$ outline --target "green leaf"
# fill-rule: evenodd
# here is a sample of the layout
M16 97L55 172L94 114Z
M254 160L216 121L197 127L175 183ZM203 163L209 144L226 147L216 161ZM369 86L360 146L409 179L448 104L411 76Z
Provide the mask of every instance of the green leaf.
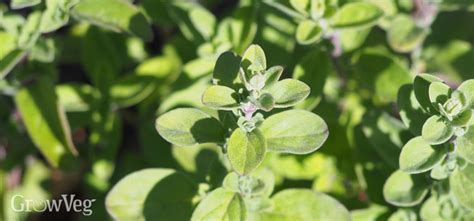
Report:
M474 126L472 126L468 128L467 133L462 136L457 138L455 142L455 143L457 147L457 154L464 159L472 164L474 164Z
M189 220L193 207L192 200L197 193L197 186L190 178L183 174L170 169L145 169L130 174L119 181L108 194L106 198L106 205L108 213L116 220Z
M196 2L190 1L167 1L167 12L174 21L174 23L178 25L181 31L185 38L194 43L198 45L205 43L207 38L214 36L215 23L215 19L213 15L205 8ZM204 18L195 18L199 16L204 16Z
M292 77L303 82L311 87L310 93L307 98L303 101L297 104L296 107L308 110L311 110L315 108L321 100L323 92L327 77L333 72L330 56L327 52L317 49L310 52L302 58L300 62L295 66Z
M349 212L343 205L333 198L323 193L314 192L310 190L302 189L286 189L275 194L272 198L274 206L273 210L267 216L272 214L281 219L267 219L270 220L283 220L287 221L294 220L303 221L326 220L350 221L351 217Z
M239 176L240 175L234 172L229 172L225 177L222 184L222 187L227 190L230 191L238 193L240 192Z
M407 207L416 205L422 202L422 201L428 193L430 183L421 175L411 175L408 173L398 170L393 173L387 180L383 188L383 194L386 201L394 205L402 207Z
M429 197L423 204L420 211L420 216L422 219L423 220L428 220L441 221L443 220L440 211L440 207L437 201L438 196L434 196L434 195L430 197Z
M246 221L246 216L247 212L245 203L240 194L226 190L222 188L218 188L211 192L207 197L203 199L194 211L190 221L205 221L209 220L218 221Z
M208 107L215 109L226 110L231 110L237 108L239 105L239 100L237 92L230 88L225 86L214 85L207 88L202 95L202 103Z
M421 107L425 112L429 113L436 114L436 112L431 103L429 95L429 88L431 84L431 83L438 82L442 82L442 80L435 76L427 74L420 74L415 77L413 86L415 95Z
M413 85L404 85L399 90L397 103L400 110L400 114L401 118L404 123L410 130L413 134L417 136L421 135L423 125L429 117L429 115L425 114L418 101L413 90Z
M125 51L121 50L120 44L115 41L112 34L95 27L87 27L87 31L82 38L82 43L79 47L81 48L81 62L91 81L93 86L99 89L100 93L108 94L110 86L116 79L121 70L123 63L123 61L120 56Z
M241 64L245 72L246 71L250 69L250 70L256 72L264 72L266 69L266 58L265 54L263 50L259 45L253 44L254 45L250 45L244 53L242 57L242 59Z
M300 22L296 30L296 39L299 44L306 45L312 44L322 39L323 34L323 30L317 23L312 20L305 20L307 21Z
M148 76L132 75L128 75L124 77L119 79L111 85L110 90L110 94L112 101L117 105L122 108L129 107L135 105L139 103L145 99L154 91L156 87L155 82L156 84L155 78Z
M337 28L348 28L364 26L369 26L375 24L383 15L383 11L375 5L371 3L365 2L354 2L345 4L342 8L338 10L332 18L331 23L332 27Z
M401 86L412 82L412 77L407 67L393 57L378 53L370 52L366 52L361 54L355 63L355 77L361 85L366 87L376 95L376 100L385 103L394 102L397 98L397 94Z
M263 183L263 188L259 194L261 195L258 195L264 197L268 197L272 194L275 187L275 176L273 171L268 168L261 167L251 173L250 176L257 179Z
M388 212L388 208L374 204L367 207L369 208L364 209L360 209L352 210L351 212L351 216L353 221L376 221L381 220L382 217Z
M459 86L457 90L462 92L465 95L468 106L469 108L474 110L474 79L472 79L464 82Z
M398 157L400 154L401 149L404 143L403 139L406 129L402 123L397 119L384 112L380 111L373 110L369 110L362 119L362 131L375 151L380 155L382 159L389 164L394 168L398 168L399 164L399 160Z
M266 89L273 97L275 100L275 108L284 108L293 106L302 101L310 94L310 87L304 83L298 80L290 79L284 79L284 80L277 82L271 87Z
M224 139L225 130L218 120L199 110L194 108L178 108L162 115L156 120L155 126L159 134L166 140L171 143L181 146L190 146L202 143L223 143Z
M240 56L237 55L231 52L223 52L218 58L215 65L213 73L213 82L216 84L225 86L230 87L236 90L238 89L239 77L239 73L241 60Z
M281 76L283 72L283 67L279 66L274 66L265 71L265 73L264 75L266 80L265 83L265 87L270 87L276 83L277 83Z
M470 125L473 123L470 121L474 120L473 116L473 112L471 109L467 109L459 114L450 122L452 126L457 127L465 127Z
M78 84L62 84L55 87L56 94L58 95L59 103L64 107L65 111L70 112L81 112L90 110L92 104L94 99L97 99L98 95L94 88L89 85L85 84L82 85Z
M216 19L213 14L202 7L193 7L189 13L189 17L191 21L196 29L205 38L203 39L209 40L214 34L216 26Z
M41 24L40 29L42 33L48 33L56 30L67 24L69 20L70 14L70 10L73 6L79 2L78 0L46 0L46 10L42 13Z
M136 67L135 72L137 75L144 76L152 76L161 81L170 82L168 81L173 81L177 78L181 71L181 62L179 58L175 56L168 56L158 56L150 58L144 61Z
M194 82L190 85L177 89L171 94L167 97L164 100L160 105L158 109L158 113L163 113L177 107L204 107L201 100L202 99L202 95L206 89L210 86L209 82L210 78L203 78Z
M455 172L450 178L450 187L452 192L459 202L462 205L471 210L474 210L474 165L469 163L466 167Z
M229 160L233 168L237 173L242 174L248 174L258 167L260 165L264 158L267 146L264 135L257 129L255 129L250 132L246 132L238 128L232 133L229 139L227 148L227 152Z
M388 219L388 221L396 221L417 220L418 218L417 214L413 209L407 208L401 208L394 212Z
M408 173L413 174L422 173L430 170L437 164L446 156L447 150L442 146L433 146L429 144L421 137L415 137L408 142L403 148L400 154L400 159L399 163L400 165L400 169Z
M345 29L340 31L340 43L343 50L343 52L350 52L355 50L361 47L366 41L366 40L372 29L370 28L365 28L363 29Z
M461 31L466 29L460 25L449 25L457 23L455 19L444 25L440 25L439 27L443 27L435 35L442 38L439 39L446 39L446 44L427 46L431 44L429 43L422 48L429 49L428 51L424 50L423 55L428 55L427 57L426 70L429 70L433 72L442 73L450 81L461 82L464 80L472 79L471 61L474 60L474 48L470 42L460 39L458 40L452 39L456 33L464 33ZM445 30L448 26L451 30ZM461 17L457 18L461 20ZM434 30L430 28L432 32Z
M27 50L34 46L40 35L40 29L42 14L40 11L35 11L31 13L28 16L26 23L21 27L21 31L19 36L18 37L18 43L17 43L20 48L23 49Z
M16 105L21 115L27 131L33 142L39 149L53 167L69 167L73 166L73 155L77 155L77 152L72 141L69 125L67 119L63 110L59 103L52 83L49 79L41 78L29 85L20 89L15 96Z
M11 9L15 10L24 8L31 7L37 5L41 3L41 0L12 0L10 3L10 5Z
M15 50L17 45L16 43L17 39L15 34L11 33L8 32L8 30L6 31L0 31L0 40L2 43L0 46L0 60L1 60L11 52ZM1 25L1 21L0 23Z
M188 148L177 146L172 146L172 156L166 155L168 159L164 159L164 157L158 159L155 155L159 153L156 147L157 145L155 141L151 146L156 154L154 154L149 159L157 165L163 165L163 162L155 162L161 160L165 160L169 161L171 166L175 160L183 170L193 174L195 178L195 182L204 182L210 185L210 188L218 187L221 186L223 179L228 174L228 169L224 167L222 160L223 156L221 147L215 144L206 144L194 146L192 148ZM167 151L166 148L158 148ZM149 134L156 136L156 134Z
M291 6L299 12L303 14L303 15L307 15L309 8L310 4L310 0L291 0L289 1L291 5Z
M440 162L433 167L430 172L430 177L436 180L443 180L449 177L451 173L449 168L446 167L448 167L447 162L447 158L446 158Z
M311 17L316 20L319 19L320 19L324 16L326 9L326 4L325 0L311 0L311 4L310 11Z
M5 56L1 58L0 63L0 79L3 79L7 74L11 72L14 67L28 54L25 51L17 49L9 53Z
M420 27L413 21L412 17L404 14L399 14L391 23L387 32L387 37L389 45L396 51L399 52L404 53L413 51L417 47L422 44L425 38L429 33L427 29Z
M259 108L267 112L271 111L275 106L275 100L271 94L265 93L259 96L257 104Z
M321 147L328 137L329 134L328 127L322 118L315 114L304 110L289 110L272 115L263 122L260 129L267 141L267 146L269 150L277 152L300 154L306 154L314 151Z
M424 140L430 144L436 145L445 143L446 142L454 135L454 128L446 124L445 120L440 116L432 116L427 120L423 126L422 131L422 136Z
M452 89L447 85L442 82L435 82L429 85L429 97L434 109L438 109L438 104L444 105L443 104L450 98L452 91Z
M253 42L257 33L258 28L257 21L257 12L255 9L254 5L247 5L249 6L242 7L235 10L232 16L231 25L231 29L233 44L235 47L237 52L243 53L246 48Z
M38 61L45 63L50 63L54 61L55 60L56 48L53 39L49 38L40 38L33 47L30 52L28 56L29 60L33 60Z
M125 32L139 37L146 41L151 41L154 36L147 20L137 7L128 1L118 0L81 0L74 8L72 12L73 16L79 20L87 22L117 32Z

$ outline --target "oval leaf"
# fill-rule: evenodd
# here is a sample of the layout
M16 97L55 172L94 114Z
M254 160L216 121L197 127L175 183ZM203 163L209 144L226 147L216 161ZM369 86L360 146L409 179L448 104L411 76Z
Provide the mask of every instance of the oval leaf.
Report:
M442 82L433 82L429 87L429 97L432 104L435 109L438 109L438 104L442 104L443 105L449 98L451 94L452 90L450 87Z
M395 102L397 94L401 86L412 82L412 76L408 69L398 61L392 57L371 52L366 53L362 53L355 63L354 69L355 71L355 78L363 87L368 89L375 95L375 99L385 103Z
M459 86L457 90L462 92L465 96L468 106L469 104L470 109L473 109L474 111L474 79L472 79L464 82Z
M346 4L339 10L336 13L332 18L332 26L335 28L347 28L364 26L368 26L376 23L383 15L383 11L375 5L371 3L365 2L355 2Z
M427 120L423 126L422 131L422 136L424 140L430 144L437 145L442 144L448 141L454 134L454 128L446 124L442 117L438 116L432 116Z
M155 127L160 135L169 142L179 146L190 146L202 143L220 143L224 142L225 130L218 120L199 110L194 108L178 108L162 115L156 121Z
M472 126L468 129L467 133L462 136L457 138L455 142L456 142L457 148L457 154L472 164L474 164L474 126Z
M403 14L401 14L394 18L389 27L387 33L387 37L389 45L396 51L403 53L409 52L413 50L421 44L424 40L428 33L428 30L418 26L411 17Z
M267 145L264 137L260 131L257 128L250 132L246 132L238 128L232 133L228 142L227 152L229 160L232 166L237 173L242 174L247 174L257 168L263 160L265 155Z
M110 88L110 95L113 102L122 108L132 106L139 103L148 97L155 89L155 83L154 78L150 76L129 75L122 78L112 84Z
M284 108L293 106L302 101L310 94L310 87L304 83L298 80L290 79L285 79L276 83L271 87L266 90L274 97L275 103L275 107L280 108Z
M407 134L405 133L406 129L404 125L397 119L391 116L387 113L380 111L373 110L369 110L364 115L361 122L362 122L361 126L362 131L367 138L372 147L381 157L386 162L394 168L398 168L399 164L399 159L398 157L403 146L403 136Z
M16 105L21 115L27 131L33 142L39 149L48 161L54 167L68 167L73 165L68 163L73 163L73 155L78 155L73 143L68 121L66 117L63 109L60 105L52 83L49 79L43 78L25 87L20 89L15 96Z
M279 66L275 66L273 67L272 67L267 70L264 75L266 80L265 81L265 87L269 87L275 84L280 78L283 72L283 67Z
M214 35L216 24L216 19L213 14L203 7L193 7L189 13L189 16L190 20L193 24L193 25L200 34L207 40L208 40Z
M307 20L298 24L298 26L296 30L296 39L299 44L306 45L312 44L320 40L323 34L323 29L315 22L311 20Z
M438 82L442 82L442 80L435 76L427 74L420 74L415 77L413 86L415 95L420 105L423 110L429 113L435 113L437 112L433 110L433 107L430 100L429 93L429 88L431 84L431 83Z
M10 4L11 9L16 10L24 8L31 7L37 5L41 3L41 0L12 0Z
M326 10L326 1L324 0L311 0L311 4L310 11L311 17L315 20L317 20L323 17Z
M254 45L249 46L242 56L242 60L241 64L244 69L246 72L249 67L254 71L262 72L266 70L266 57L264 52L262 48L258 45L252 44Z
M470 209L470 210L474 210L474 164L468 164L464 169L456 171L450 178L450 186L452 191L454 195L462 205Z
M307 14L308 8L309 10L310 0L289 0L291 6L299 12L303 14Z
M58 97L60 104L64 107L65 111L70 112L77 112L86 111L90 110L90 107L97 95L97 93L93 87L89 85L85 84L64 84L55 86L55 91Z
M425 114L414 93L413 89L413 85L408 84L401 87L398 93L397 103L400 110L400 116L403 122L410 130L413 134L417 136L421 135L423 125L429 117L429 115Z
M230 87L237 90L238 87L236 85L239 81L239 74L241 59L239 56L231 52L225 52L219 56L216 62L213 73L213 82L216 84L225 86Z
M288 110L271 116L264 121L260 128L267 141L267 146L269 150L279 152L298 154L306 154L314 151L321 147L328 137L329 133L327 125L322 118L315 114L304 110Z
M207 197L203 199L194 211L192 216L191 221L206 221L210 220L217 221L246 221L246 207L244 201L240 195L240 194L226 190L222 188L218 188L210 193Z
M351 217L348 211L343 205L333 198L325 194L303 189L286 189L275 194L272 198L274 206L272 213L277 214L277 216L284 220L312 221L317 220L327 220L350 221Z
M193 197L197 194L197 185L189 178L183 174L170 169L145 169L130 174L125 177L116 184L108 194L106 198L106 205L108 213L116 220L188 220L191 216L193 206L192 201Z
M114 31L121 32L126 32L137 36L146 41L151 41L154 36L147 20L137 7L128 1L116 0L81 0L74 8L72 12L73 16L80 20Z
M239 106L238 95L234 90L228 87L224 86L212 85L214 86L211 86L205 90L202 96L202 103L208 107L215 109L227 110L231 110Z
M429 188L429 184L423 176L409 175L411 174L398 170L393 173L387 180L383 188L383 194L386 201L394 205L404 207L413 206L418 204L422 202L423 198L427 195Z
M421 137L417 137L410 140L403 148L401 152L399 161L400 169L404 171L412 174L421 173L425 172L431 169L444 158L446 153L446 149L440 146L435 147L430 145Z
M272 95L267 93L263 93L265 94L261 94L257 101L258 104L257 104L259 108L267 112L272 110L274 108L275 102L275 101Z

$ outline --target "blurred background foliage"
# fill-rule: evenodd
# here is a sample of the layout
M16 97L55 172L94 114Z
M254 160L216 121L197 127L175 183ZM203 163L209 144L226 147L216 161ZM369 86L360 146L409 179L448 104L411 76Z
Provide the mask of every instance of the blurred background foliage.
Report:
M159 136L154 128L155 119L163 113L177 107L191 106L203 108L200 95L209 85L218 54L231 50L241 54L252 43L260 44L267 54L268 66L281 65L285 67L284 77L295 77L307 83L312 89L310 97L298 107L318 113L329 124L330 138L318 152L302 156L268 153L262 167L268 168L276 178L276 191L292 187L303 187L327 193L335 197L351 210L354 220L386 220L394 213L392 220L413 220L402 214L421 210L417 207L400 210L388 204L382 196L382 187L388 176L398 168L398 157L401 148L413 135L401 122L396 103L399 87L411 81L417 73L434 73L454 87L464 80L474 78L474 2L469 0L360 0L376 5L384 14L376 23L355 29L339 29L313 43L301 45L295 36L300 21L289 0L199 0L179 1L157 0L84 0L4 1L0 5L0 178L0 220L110 220L105 208L104 199L111 187L124 176L136 170L153 167L172 168L190 175L198 182L210 184L210 188L219 186L227 171L220 161L222 153L214 145L202 145L197 148L173 147ZM18 213L11 210L10 197L19 193L35 199L57 198L64 193L74 194L83 199L96 199L91 217L73 213ZM349 0L328 0L327 4L338 7L353 1ZM34 4L30 8L21 4Z

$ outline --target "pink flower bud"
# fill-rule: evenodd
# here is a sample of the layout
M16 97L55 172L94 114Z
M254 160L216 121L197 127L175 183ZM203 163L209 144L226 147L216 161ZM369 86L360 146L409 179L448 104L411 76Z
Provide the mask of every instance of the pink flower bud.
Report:
M247 120L251 120L253 115L257 110L257 107L251 102L247 102L242 105L241 109L245 115L245 117Z

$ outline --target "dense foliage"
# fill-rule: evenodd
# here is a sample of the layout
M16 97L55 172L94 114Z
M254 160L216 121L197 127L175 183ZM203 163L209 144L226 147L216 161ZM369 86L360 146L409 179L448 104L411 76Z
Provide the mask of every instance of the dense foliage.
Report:
M211 0L9 0L0 4L0 220L56 220L275 221L353 220L358 221L474 220L474 2L470 0ZM90 214L73 211L47 211L44 200L61 199L65 194L82 199L94 199Z

